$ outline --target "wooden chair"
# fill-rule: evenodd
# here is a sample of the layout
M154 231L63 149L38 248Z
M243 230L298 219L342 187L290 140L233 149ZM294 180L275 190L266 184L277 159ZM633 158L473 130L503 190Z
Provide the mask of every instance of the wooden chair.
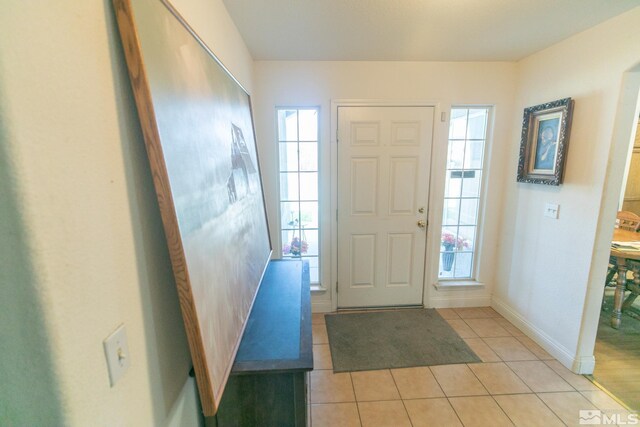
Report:
M615 228L617 228L637 232L640 228L640 216L632 212L626 211L619 211L616 218ZM608 269L605 284L606 286L615 287L616 283L617 269L615 257L610 257ZM640 291L640 282L635 282L632 274L632 277L627 276L628 283L634 283L634 287L627 286L627 289L632 291L630 296L626 298L623 309L628 308L634 301L638 295L638 291ZM629 271L633 271L640 274L640 269L635 265L636 269L629 268ZM604 306L604 299L603 301L603 308ZM634 261L632 264L636 264Z
M631 231L637 231L640 227L640 216L632 212L626 211L619 211L617 215L615 228L618 228Z

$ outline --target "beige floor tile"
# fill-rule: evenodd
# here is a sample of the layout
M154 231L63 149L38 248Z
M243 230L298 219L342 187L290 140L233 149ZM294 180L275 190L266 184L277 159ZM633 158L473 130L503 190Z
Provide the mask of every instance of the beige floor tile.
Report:
M358 403L361 422L363 427L410 427L411 423L402 401L398 400L395 401L363 402Z
M436 310L438 314L440 314L441 317L445 319L460 319L460 316L456 313L454 309L450 308L437 308Z
M465 320L470 327L478 336L482 338L487 337L509 337L512 335L497 323L494 318L488 318L486 319L469 319Z
M494 398L506 414L517 426L528 427L560 427L564 425L556 415L534 394L517 394L515 395L506 395L494 396Z
M312 324L325 324L325 313L313 313L312 316Z
M444 365L431 367L433 374L444 392L446 396L466 396L483 395L488 394L486 390L467 365L460 364L458 365Z
M447 398L436 398L434 399L427 399L405 400L404 404L409 415L413 427L463 427L458 417L449 402Z
M311 403L329 403L352 402L356 401L351 380L350 373L339 373L335 374L331 371L327 370L319 370L310 372Z
M587 398L591 402L599 409L604 410L624 410L626 409L615 400L602 390L592 390L590 391L581 391L581 394Z
M311 423L312 427L357 427L361 426L357 407L356 403L333 403L331 404L315 404L311 405Z
M437 382L431 371L428 367L411 367L413 368L396 369L392 369L391 372L402 399L414 399L440 397L444 397L444 394Z
M585 377L574 373L564 366L557 360L549 360L544 362L566 381L578 391L599 390L599 388Z
M511 335L516 336L524 336L525 334L519 329L511 323L506 319L502 318L495 318L496 322L510 333Z
M480 359L484 362L496 362L501 360L495 352L480 338L465 338L464 340L467 344Z
M490 427L513 426L509 419L492 397L486 396L478 397L462 397L450 398L449 400L454 409L465 427Z
M574 391L573 387L565 381L547 365L541 361L523 361L519 362L508 362L507 365L535 392L551 392Z
M357 401L373 401L392 400L401 399L393 378L389 370L378 370L372 371L352 372L351 375Z
M314 369L318 370L329 369L333 369L331 354L329 344L314 344L313 349Z
M490 394L506 394L531 393L531 391L525 384L506 364L500 362L498 363L486 363L468 364L469 367L474 373Z
M464 320L460 319L445 319L449 324L461 338L476 338L478 337Z
M488 318L492 316L483 310L487 307L465 307L463 308L454 308L455 312L463 319L482 318Z
M328 344L328 336L326 326L325 324L312 324L312 338L313 344Z
M498 337L496 338L485 338L483 339L486 344L504 361L538 360L536 356L522 345L515 337Z
M498 312L491 307L482 307L483 311L490 317L495 318L503 318Z
M540 360L552 360L556 359L552 356L538 344L529 337L523 335L515 337L528 349L537 356Z
M579 410L594 410L598 409L594 405L578 392L562 392L560 393L541 393L537 395L563 422L570 426L579 426Z

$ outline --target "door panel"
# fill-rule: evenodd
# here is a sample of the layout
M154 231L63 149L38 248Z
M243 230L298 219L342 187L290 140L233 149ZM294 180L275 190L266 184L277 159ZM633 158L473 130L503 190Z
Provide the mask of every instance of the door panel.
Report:
M422 305L426 229L418 227L418 220L426 221L434 108L430 107L339 107L338 115L338 306L342 308L405 305Z

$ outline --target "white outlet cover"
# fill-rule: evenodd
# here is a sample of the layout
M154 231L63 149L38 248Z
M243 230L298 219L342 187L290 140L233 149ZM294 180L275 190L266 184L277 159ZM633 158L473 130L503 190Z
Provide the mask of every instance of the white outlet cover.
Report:
M130 366L131 360L128 347L128 343L124 324L122 324L108 337L103 342L104 349L108 368L111 388L112 388L124 374Z

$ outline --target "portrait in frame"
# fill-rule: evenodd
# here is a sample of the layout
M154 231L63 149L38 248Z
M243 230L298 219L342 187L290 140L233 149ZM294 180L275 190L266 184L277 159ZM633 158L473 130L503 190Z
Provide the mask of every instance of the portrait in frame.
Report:
M559 100L526 108L524 111L517 177L518 182L541 184L558 186L562 183L566 159L573 107L573 101L570 97Z

